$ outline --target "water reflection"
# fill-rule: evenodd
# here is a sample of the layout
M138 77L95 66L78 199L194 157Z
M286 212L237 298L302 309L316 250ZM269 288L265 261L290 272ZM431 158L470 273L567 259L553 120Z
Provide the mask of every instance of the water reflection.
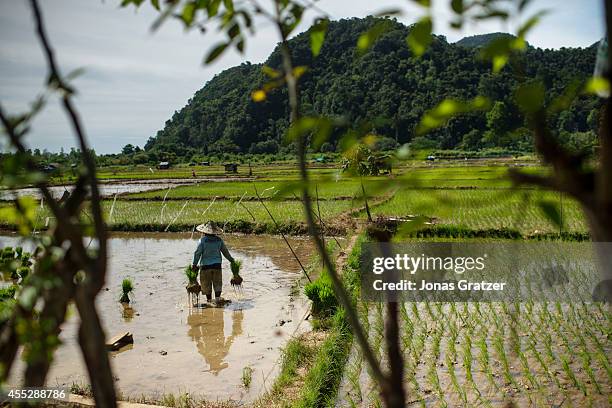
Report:
M122 303L122 316L124 321L127 322L131 322L134 317L135 311L129 304L130 303Z
M188 334L195 343L198 351L204 358L209 367L207 371L216 375L229 366L225 359L235 338L241 335L243 330L242 326L243 318L243 314L242 310L235 310L229 313L232 319L231 333L226 339L225 334L225 321L224 316L225 312L223 308L209 307L211 308L194 308L190 309L187 321L189 327Z

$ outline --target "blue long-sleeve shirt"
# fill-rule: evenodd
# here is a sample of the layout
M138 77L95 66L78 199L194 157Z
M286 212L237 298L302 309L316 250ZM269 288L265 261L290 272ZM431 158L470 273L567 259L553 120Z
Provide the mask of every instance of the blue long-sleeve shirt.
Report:
M234 259L229 252L223 240L217 236L206 235L201 238L194 254L193 265L203 266L216 265L220 265L222 260L221 254L232 263Z

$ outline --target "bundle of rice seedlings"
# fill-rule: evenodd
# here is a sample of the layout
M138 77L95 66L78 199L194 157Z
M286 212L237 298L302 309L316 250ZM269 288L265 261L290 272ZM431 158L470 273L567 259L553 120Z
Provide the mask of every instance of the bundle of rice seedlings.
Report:
M193 267L192 265L188 265L184 270L184 273L188 280L188 283L191 284L197 283L198 271L198 269Z
M128 295L133 292L134 288L132 280L129 278L124 278L122 282L122 294L119 301L122 303L130 303L130 300Z
M197 279L199 271L191 265L189 265L184 269L184 273L188 280L188 284L186 287L187 292L191 294L198 294L201 290L201 286L198 284Z
M242 277L239 274L241 268L242 262L239 260L235 260L230 263L230 266L233 276L230 281L231 285L234 286L241 286L241 285L243 281Z
M242 262L243 261L238 260L234 260L234 261L230 263L231 270L234 276L239 275L239 272L241 268Z

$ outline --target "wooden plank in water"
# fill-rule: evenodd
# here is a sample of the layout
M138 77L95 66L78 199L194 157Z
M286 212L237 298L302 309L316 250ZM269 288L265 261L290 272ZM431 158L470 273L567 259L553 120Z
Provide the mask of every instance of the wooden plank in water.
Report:
M114 351L128 344L133 344L133 335L129 332L123 332L116 335L107 341L106 346L108 350Z

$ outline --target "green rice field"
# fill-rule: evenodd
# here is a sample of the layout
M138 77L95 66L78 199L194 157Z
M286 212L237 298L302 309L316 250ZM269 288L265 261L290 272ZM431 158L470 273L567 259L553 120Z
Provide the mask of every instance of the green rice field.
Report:
M431 218L436 225L449 225L474 230L497 229L511 229L526 235L542 233L573 232L586 232L587 228L580 208L574 200L556 193L528 188L514 189L507 175L508 166L434 166L422 165L417 167L402 166L393 175L357 178L349 177L336 168L320 168L313 170L310 192L314 200L318 193L320 214L326 222L334 223L339 215L354 212L358 218L364 219L362 183L373 215L401 217L423 215ZM169 224L185 226L210 220L222 223L241 221L256 223L270 223L271 219L256 197L255 188L263 198L278 223L304 222L297 171L288 165L253 167L255 172L265 173L265 177L259 177L252 180L221 178L217 181L204 180L198 184L182 186L167 189L120 195L113 206L113 200L103 200L105 216L111 230L118 225L137 231L139 225L155 225L162 230ZM49 212L44 206L37 208L36 228L48 225ZM562 220L562 226L554 224L543 210L543 206L556 207ZM0 205L0 220L4 225L11 224L9 202ZM544 169L533 166L522 170L541 174Z

